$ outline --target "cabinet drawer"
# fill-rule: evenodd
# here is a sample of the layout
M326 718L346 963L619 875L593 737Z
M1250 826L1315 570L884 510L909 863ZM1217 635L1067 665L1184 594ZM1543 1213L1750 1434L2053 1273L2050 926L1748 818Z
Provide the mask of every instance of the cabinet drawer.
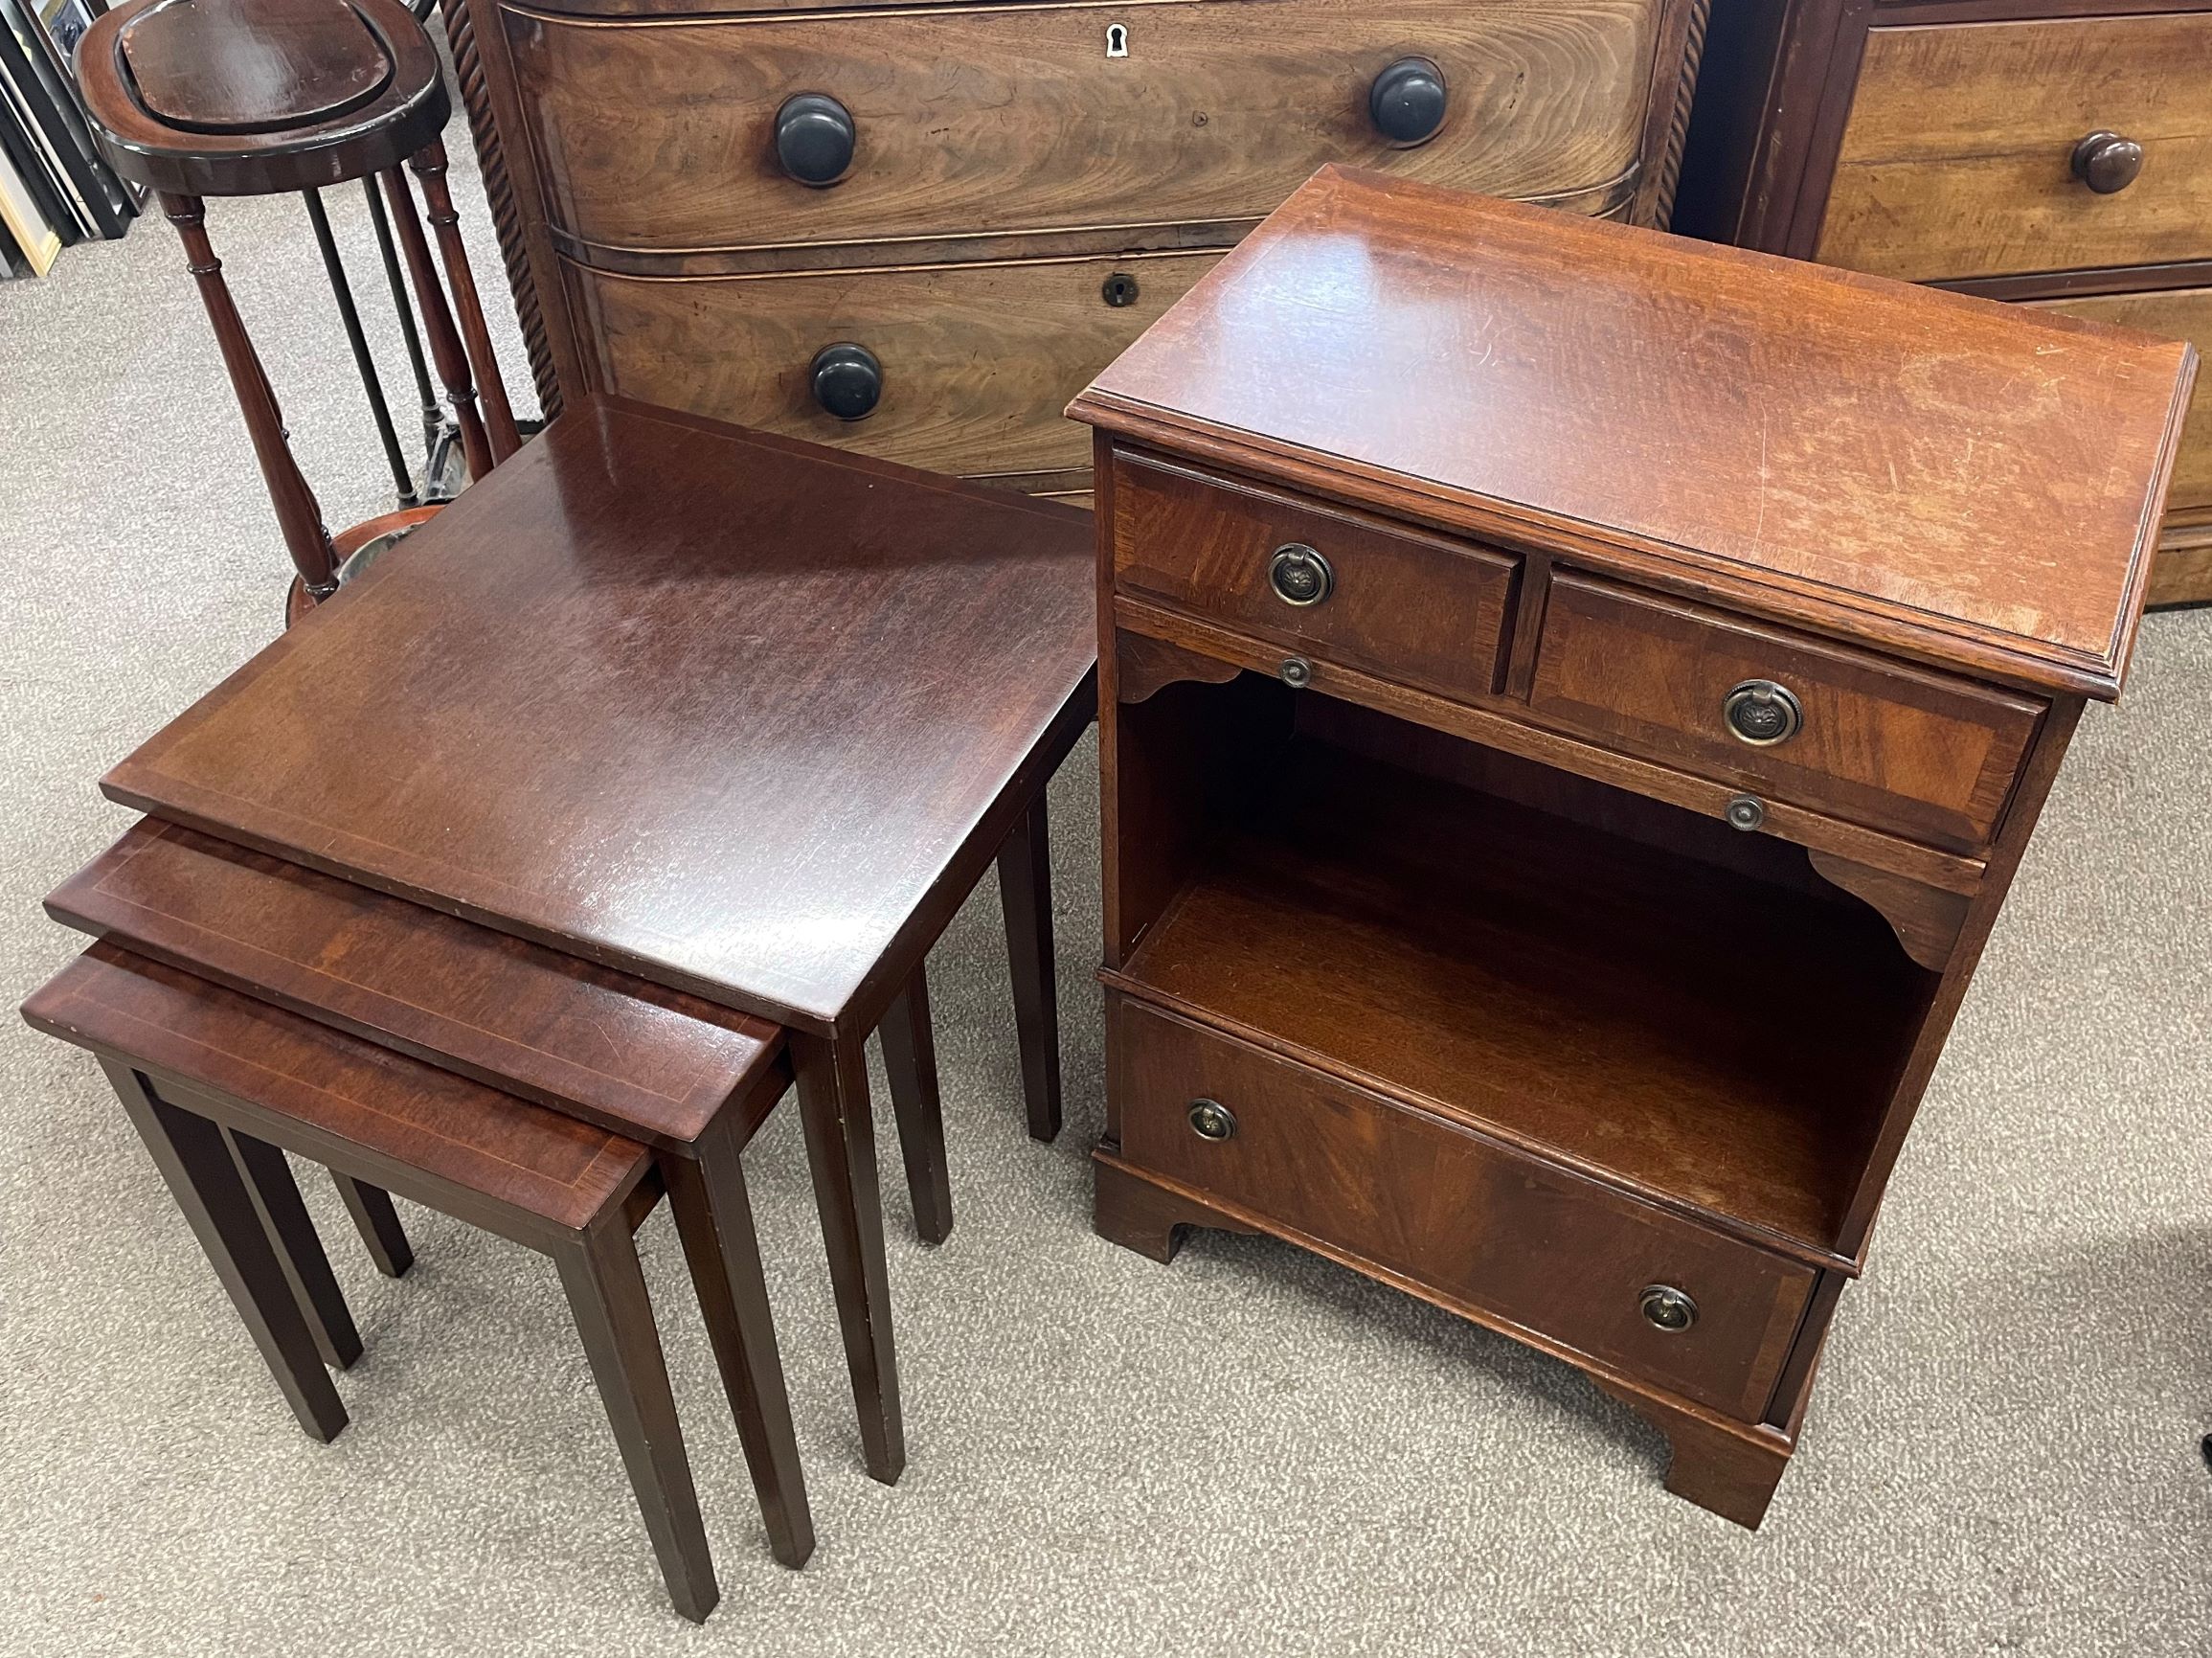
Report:
M599 385L643 401L952 473L1023 473L1089 468L1090 430L1062 416L1069 398L1115 358L1220 256L1208 253L1089 261L1048 261L727 278L629 278L565 265L574 302L591 318ZM873 413L850 422L826 414L812 394L810 367L823 347L846 341L864 346L880 363L882 390ZM1115 307L1101 297L1109 276L1135 277L1136 296Z
M711 249L1258 218L1326 161L1383 167L1444 183L1524 196L1588 193L1571 204L1595 213L1620 202L1637 155L1662 0L1160 0L1142 5L988 5L957 9L588 22L508 9L504 16L551 219L585 241L638 250ZM829 188L811 188L787 175L776 152L778 111L797 94L824 94L842 104L854 129L850 171ZM1428 57L1445 76L1448 113L1437 136L1414 148L1392 149L1368 116L1370 83L1407 56ZM1111 30L1120 30L1127 56L1108 57Z
M1110 992L1110 1097L1119 1102L1121 1154L1131 1164L1237 1206L1744 1420L1763 1412L1813 1285L1814 1270L1453 1125ZM1644 1317L1639 1300L1652 1285L1686 1292L1697 1310L1687 1329L1662 1330ZM1190 1108L1200 1100L1215 1102L1234 1123L1229 1139L1207 1139L1194 1128Z
M1771 797L1967 852L1991 839L2043 706L2031 699L1927 671L1847 647L1800 639L1728 615L1563 571L1552 579L1531 693L1538 716L1606 743ZM1770 744L1746 740L1729 724L1725 708L1736 688L1751 681L1773 682L1794 697L1802 717L1794 733Z
M1505 554L1307 504L1265 489L1132 456L1117 455L1114 472L1114 555L1117 590L1168 602L1304 654L1453 696L1481 695L1494 690L1518 560ZM1304 596L1297 581L1319 571L1327 586L1319 600L1293 603L1283 592ZM1278 555L1298 567L1275 573Z
M2187 289L2074 297L2039 303L2039 307L2091 320L2136 329L2156 335L2191 341L2202 358L2212 359L2212 286ZM2212 508L2212 370L2200 370L2180 443L2167 505L2170 515L2195 519ZM2207 85L2206 99L2212 104L2212 85ZM2212 79L2212 63L2206 64L2206 75Z
M1839 156L1816 255L1822 261L1909 280L1959 279L2006 273L2165 262L2212 257L2212 12L1872 29ZM2140 174L2113 193L2098 193L2073 170L2077 144L2100 130L2141 146Z

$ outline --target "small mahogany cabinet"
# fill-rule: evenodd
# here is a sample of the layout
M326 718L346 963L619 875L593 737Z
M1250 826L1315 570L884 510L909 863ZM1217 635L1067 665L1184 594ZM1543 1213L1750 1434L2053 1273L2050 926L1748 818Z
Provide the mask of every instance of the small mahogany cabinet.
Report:
M2212 344L2212 0L1716 0L1672 226L1684 233L1905 280L1918 281ZM2212 380L2201 386L2176 474L2148 601L2153 604L2212 602Z
M1322 170L1074 401L1097 433L1109 1113L1096 1161L1098 1230L1164 1261L1185 1224L1274 1233L1576 1364L1669 1436L1672 1489L1748 1526L1759 1522L1793 1447L1839 1294L1861 1270L1885 1182L2086 699L2118 693L2195 367L2190 348L2118 329L1335 168Z

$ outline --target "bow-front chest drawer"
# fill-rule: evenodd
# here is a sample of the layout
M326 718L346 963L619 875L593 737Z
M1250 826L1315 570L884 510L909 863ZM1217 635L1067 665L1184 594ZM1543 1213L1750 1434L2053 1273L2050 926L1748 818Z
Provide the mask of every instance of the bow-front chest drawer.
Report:
M603 391L1038 492L1083 499L1091 485L1088 437L1061 416L1069 397L1320 165L1339 161L1550 205L1567 214L1664 221L1706 0L1020 0L943 4L877 0L441 0L548 412L566 391Z
M511 9L505 13L553 222L579 240L619 249L671 251L940 238L1166 223L1257 220L1320 164L1346 159L1521 197L1559 197L1586 212L1614 211L1634 193L1660 9L1653 0L1275 0L1263 7L1214 0L1167 0L1140 6L1038 5L605 22Z

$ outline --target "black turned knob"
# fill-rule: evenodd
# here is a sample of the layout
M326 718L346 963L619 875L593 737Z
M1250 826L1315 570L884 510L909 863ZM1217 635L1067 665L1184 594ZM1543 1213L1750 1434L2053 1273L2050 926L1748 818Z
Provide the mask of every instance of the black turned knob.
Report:
M1795 694L1772 680L1753 679L1737 683L1724 699L1724 718L1732 736L1752 746L1774 746L1789 740L1802 727L1803 711Z
M1443 73L1433 60L1420 57L1408 57L1391 63L1377 76L1370 88L1369 110L1372 123L1395 147L1414 147L1432 139L1443 125L1447 111L1448 94Z
M1334 579L1330 565L1319 551L1307 544L1294 542L1278 547L1271 556L1268 575L1271 587L1281 602L1303 608L1320 603L1333 592Z
M1671 1332L1686 1331L1699 1316L1696 1303L1687 1293L1668 1285L1655 1284L1646 1287L1639 1296L1639 1307L1646 1320L1659 1329Z
M775 146L779 160L788 176L809 187L828 187L844 178L851 166L856 147L856 126L848 110L837 100L825 94L808 93L791 97L778 110L775 125Z
M2109 130L2099 130L2080 139L2071 156L2072 173L2097 194L2117 193L2134 181L2141 171L2144 156L2141 145Z
M1215 1142L1227 1141L1235 1135L1237 1125L1234 1116L1227 1107L1212 1100L1203 1098L1193 1102L1188 1110L1188 1120L1194 1132L1204 1139Z
M839 343L823 348L812 360L808 375L813 396L823 409L838 419L850 421L864 419L875 409L882 394L883 373L879 360L864 347L850 343Z

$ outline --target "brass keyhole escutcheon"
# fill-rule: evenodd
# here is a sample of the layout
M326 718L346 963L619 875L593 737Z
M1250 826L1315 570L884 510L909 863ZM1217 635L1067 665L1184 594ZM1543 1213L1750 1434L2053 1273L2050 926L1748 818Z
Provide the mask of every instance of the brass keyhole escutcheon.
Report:
M1210 1099L1202 1098L1193 1102L1188 1110L1188 1120L1194 1132L1203 1139L1216 1143L1228 1141L1234 1136L1237 1126L1235 1117L1226 1106Z
M1670 1285L1653 1284L1642 1290L1639 1299L1639 1308L1647 1321L1661 1330L1678 1333L1689 1329L1698 1317L1696 1302L1685 1292Z
M1294 542L1278 547L1271 556L1268 573L1271 588L1280 601L1297 607L1308 607L1323 602L1334 589L1334 573L1326 558L1309 544Z
M1803 709L1796 696L1781 684L1769 679L1749 679L1734 685L1724 699L1724 720L1732 735L1749 745L1766 747L1782 744L1797 734L1803 723Z

